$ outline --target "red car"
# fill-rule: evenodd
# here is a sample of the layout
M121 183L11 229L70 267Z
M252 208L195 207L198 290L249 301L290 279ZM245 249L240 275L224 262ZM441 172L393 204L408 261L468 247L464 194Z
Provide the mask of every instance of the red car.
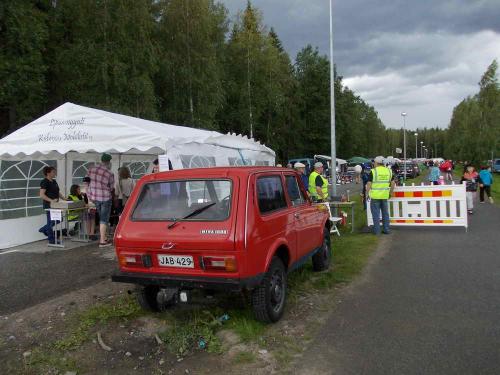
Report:
M178 301L187 302L190 290L197 289L248 292L257 319L268 322L278 321L283 314L287 289L287 273L295 269L312 257L314 271L328 269L331 257L329 214L326 205L310 203L299 175L290 169L270 167L223 167L215 168L181 170L158 173L142 177L126 205L115 234L115 245L120 270L112 276L112 281L138 284L138 300L143 308L159 311Z

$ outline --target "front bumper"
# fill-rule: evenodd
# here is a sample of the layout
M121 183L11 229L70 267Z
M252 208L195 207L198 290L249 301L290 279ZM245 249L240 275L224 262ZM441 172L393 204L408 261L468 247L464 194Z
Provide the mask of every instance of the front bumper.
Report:
M236 291L249 290L253 289L260 284L265 274L259 274L253 277L242 279L226 278L197 277L164 275L141 273L136 273L116 271L111 277L113 282L120 282L133 284L137 284L145 286L152 285L164 287L175 287L183 289L206 289L213 290Z

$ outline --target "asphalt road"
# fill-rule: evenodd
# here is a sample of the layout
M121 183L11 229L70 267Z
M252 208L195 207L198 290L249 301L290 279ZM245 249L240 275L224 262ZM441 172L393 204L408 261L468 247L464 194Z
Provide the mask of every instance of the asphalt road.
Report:
M475 214L470 219L468 233L462 229L442 228L394 229L391 234L385 252L360 283L352 286L332 313L328 321L295 367L298 374L500 374L500 247L498 234L500 227L500 209L489 204L476 204Z
M111 250L103 250L98 248L96 244L72 249L46 251L47 247L45 243L39 243L42 251L30 252L15 252L0 254L0 315L11 313L29 307L72 291L92 285L110 277L111 272L116 268L116 261L112 260L109 254ZM105 252L109 256L102 256Z

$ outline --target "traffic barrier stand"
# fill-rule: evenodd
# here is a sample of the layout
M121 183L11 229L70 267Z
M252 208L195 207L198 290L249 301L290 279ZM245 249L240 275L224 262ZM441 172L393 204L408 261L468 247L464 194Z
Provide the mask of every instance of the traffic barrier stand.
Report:
M388 200L389 208L390 222L391 226L456 226L468 228L468 217L466 201L466 191L465 184L437 185L426 185L422 185L400 186L395 187L392 198ZM368 227L373 225L373 220L368 203L367 216Z

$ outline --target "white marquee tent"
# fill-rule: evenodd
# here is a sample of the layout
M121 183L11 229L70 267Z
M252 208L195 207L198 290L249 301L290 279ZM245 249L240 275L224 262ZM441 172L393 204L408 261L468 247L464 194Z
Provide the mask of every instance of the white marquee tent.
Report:
M236 165L274 165L275 153L267 147L244 136L164 124L81 106L70 103L66 103L0 140L0 249L38 240L44 237L36 231L45 221L39 196L39 184L43 177L42 168L50 164L58 169L57 180L63 193L67 193L71 185L80 183L90 167L99 161L102 151L112 154L112 170L116 173L120 166L128 166L134 178L139 178L151 169L151 163L158 155L167 153L174 169Z

